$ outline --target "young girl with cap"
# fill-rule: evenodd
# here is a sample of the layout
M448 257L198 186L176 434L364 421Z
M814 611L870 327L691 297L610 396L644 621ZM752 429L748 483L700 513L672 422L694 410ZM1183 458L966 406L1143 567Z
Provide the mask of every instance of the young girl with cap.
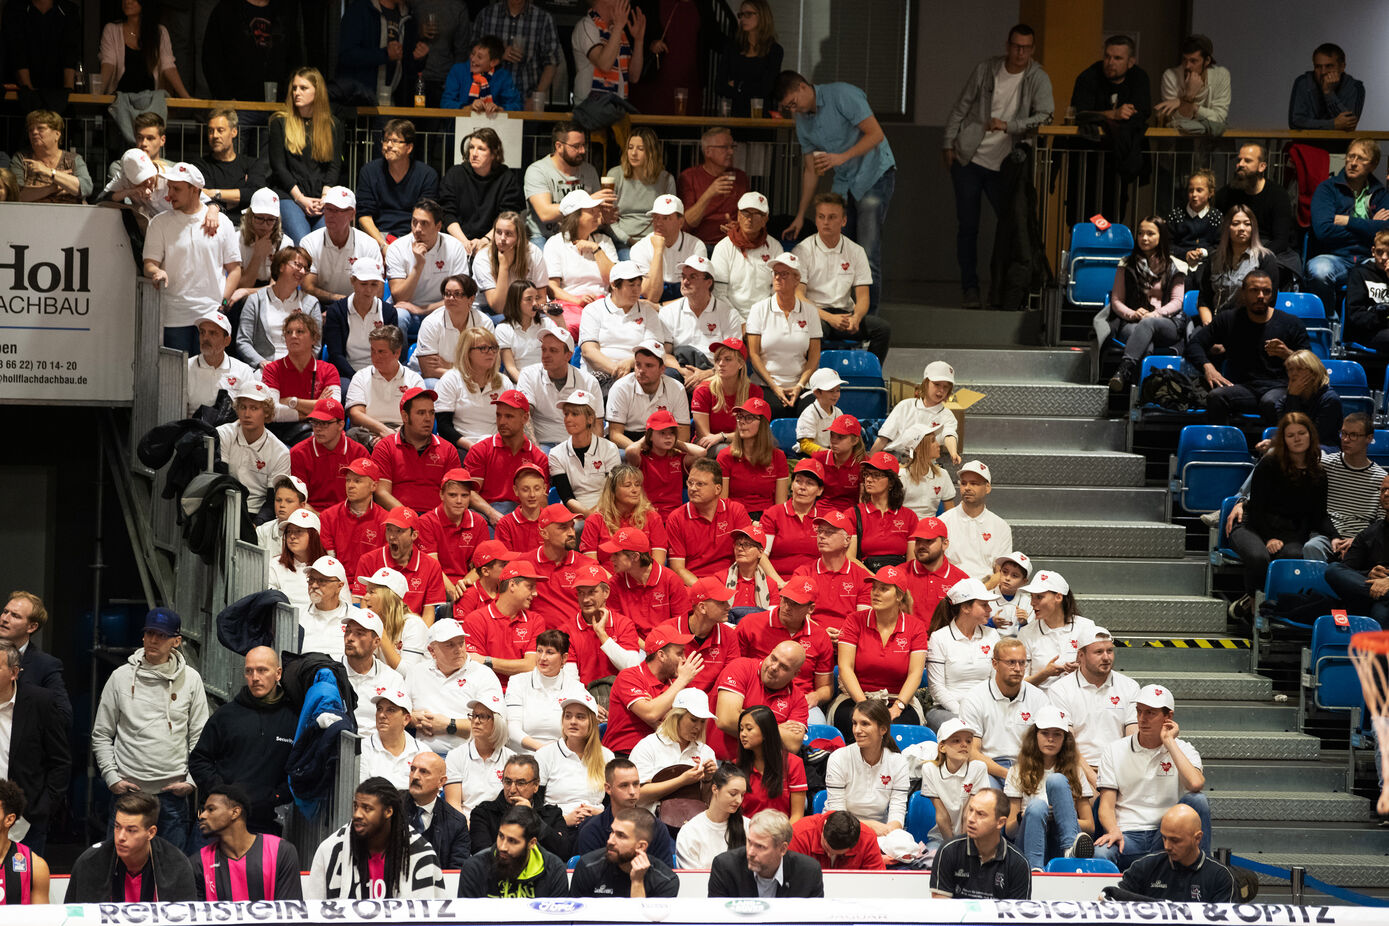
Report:
M258 544L272 557L280 555L282 548L282 533L286 520L293 511L307 506L307 488L302 480L292 475L283 475L274 480L272 499L274 518L257 527L256 531Z
M595 510L585 519L580 542L580 551L597 559L600 564L606 565L612 557L602 550L602 545L623 527L632 527L642 531L649 540L651 556L657 563L665 564L667 538L662 516L644 491L644 475L639 468L623 462L613 469L605 480Z
M668 518L670 513L681 506L685 475L691 463L706 456L705 448L692 442L679 440L678 424L669 411L658 411L647 417L645 433L640 439L626 448L624 452L626 462L641 471L646 494L663 518Z
M1003 637L1016 637L1021 629L1036 617L1032 606L1030 593L1022 590L1022 586L1031 577L1032 565L1030 558L1017 550L994 559L994 568L997 579L994 589L1000 596L992 608L990 623Z
M783 503L765 511L758 524L766 537L766 551L770 563L779 578L790 578L797 568L813 563L818 555L814 525L815 518L829 509L821 500L825 489L825 469L817 460L802 459L794 467L790 482L789 498Z
M932 800L935 810L935 823L928 836L928 847L934 849L964 833L963 822L964 807L972 794L989 786L987 767L983 761L969 758L976 733L958 718L952 718L939 725L937 732L938 741L936 758L921 765L921 793Z
M325 553L320 537L320 518L307 508L296 508L287 518L284 525L279 556L268 563L267 587L282 591L299 615L306 614L311 604L307 582L307 568Z
M977 579L967 578L952 586L938 607L931 624L926 670L929 690L935 705L927 714L927 724L934 729L959 714L962 696L971 688L992 675L992 652L1000 637L987 623L994 602L998 596Z
M864 582L871 587L869 608L857 611L846 619L838 641L839 684L844 692L828 713L832 722L843 731L852 732L849 707L871 699L885 701L891 723L919 724L923 716L916 704L916 692L921 687L928 645L927 627L911 615L912 599L905 586L905 570L897 566L884 566Z
M890 453L878 452L865 459L862 464L860 502L855 510L857 525L856 556L871 571L888 565L899 566L914 557L915 541L911 537L917 526L918 515L909 508L904 507L905 492L900 475L900 463Z
M786 502L789 492L790 473L785 454L777 445L770 428L771 408L763 399L753 398L735 408L736 425L729 447L719 452L717 460L724 474L722 480L724 497L741 502L754 520L760 519L763 510Z
M1009 770L1003 789L1011 803L1005 832L1008 839L1022 850L1033 870L1041 869L1049 859L1060 856L1085 858L1093 857L1093 835L1095 828L1092 803L1095 792L1080 768L1080 757L1069 721L1060 709L1047 705L1038 711L1033 723L1023 735L1016 763Z
M844 380L833 369L821 368L812 374L807 386L816 399L801 412L797 422L796 435L800 452L808 457L822 450L829 444L830 425L843 414L837 405Z
M539 781L545 792L546 802L559 806L569 827L576 827L589 817L602 812L606 763L614 757L614 753L601 744L598 705L593 696L580 684L572 681L560 695L561 734L559 739L539 749L535 755L540 771Z
M938 437L944 426L938 422L920 432L920 440L906 439L912 446L902 476L905 495L903 504L922 518L935 516L941 511L953 508L956 492L952 478L937 461L941 453Z
M847 511L859 503L861 492L861 468L865 455L861 424L854 416L840 415L829 426L829 448L815 453L811 457L822 465L824 473L824 505L832 510Z
M710 345L715 376L697 386L692 394L691 403L697 445L707 450L717 450L732 440L736 425L734 409L754 398L763 399L763 388L750 382L747 370L747 346L739 338L728 338Z
M1038 572L1021 591L1028 593L1036 618L1018 631L1018 638L1026 645L1028 658L1027 682L1044 689L1050 687L1057 679L1076 670L1080 635L1094 627L1094 622L1078 614L1076 602L1068 583L1058 572L1044 570Z
M926 365L921 383L916 391L916 396L911 402L900 402L894 406L872 447L872 451L908 452L911 448L909 442L924 429L929 429L938 423L941 427L938 440L956 466L962 462L958 452L958 426L954 413L944 406L955 385L955 371L951 365L943 361L934 361Z

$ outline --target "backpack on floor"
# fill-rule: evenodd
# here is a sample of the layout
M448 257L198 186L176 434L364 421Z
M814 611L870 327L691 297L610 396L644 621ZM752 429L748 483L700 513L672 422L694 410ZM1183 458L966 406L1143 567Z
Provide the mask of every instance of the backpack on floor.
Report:
M1167 410L1184 412L1205 407L1209 392L1202 384L1195 382L1180 370L1165 368L1152 371L1143 382L1140 400L1142 405L1156 405Z

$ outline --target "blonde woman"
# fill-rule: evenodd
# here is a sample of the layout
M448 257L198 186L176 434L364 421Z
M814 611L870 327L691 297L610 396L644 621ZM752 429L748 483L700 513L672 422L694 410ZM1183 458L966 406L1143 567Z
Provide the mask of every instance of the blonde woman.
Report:
M238 228L238 241L241 257L241 286L232 294L232 302L240 301L269 284L273 278L272 263L274 256L285 248L294 246L294 242L284 233L279 208L279 198L271 189L263 188L252 197L250 205L243 211Z
M446 758L445 800L456 809L470 817L474 808L481 803L495 798L502 790L502 774L507 762L515 754L505 744L508 737L508 727L505 706L499 689L487 689L469 702L471 731L469 740L450 750Z
M913 511L919 518L934 517L943 504L946 511L953 507L956 494L954 483L949 473L942 468L937 461L942 451L938 437L941 431L941 424L937 423L926 429L912 450L910 461L902 470L900 475L905 493L903 505Z
M713 749L706 742L708 723L714 716L702 691L693 688L680 691L656 732L646 735L632 750L630 758L637 767L641 786L639 806L655 813L660 801L681 790L710 782L718 766ZM658 777L665 769L680 768L679 775Z
M475 307L490 314L502 313L506 304L511 283L517 280L528 280L543 292L547 292L549 277L543 252L527 238L524 218L517 211L502 211L493 223L490 240L481 246L473 259L472 268L473 278L478 288Z
M773 108L770 99L775 78L782 68L784 50L777 40L773 11L767 0L744 0L737 15L738 31L736 38L729 41L721 57L715 83L715 94L731 100L731 116L748 117L751 113L751 99L762 99L764 108Z
M545 788L546 801L559 807L569 828L576 827L589 817L602 812L606 764L615 754L601 744L597 701L581 684L571 683L562 695L559 707L561 715L561 738L541 748L535 754L540 770L540 785Z
M763 399L763 388L752 383L748 374L746 345L741 339L730 338L709 346L713 357L714 376L696 386L691 399L691 407L698 445L707 450L732 441L736 426L735 408L754 398Z
M468 327L459 338L453 365L438 381L435 409L439 435L465 453L473 444L494 434L496 430L495 409L492 402L502 392L513 388L513 383L501 370L500 346L495 333L479 327Z
M358 581L365 589L362 599L363 606L375 612L382 620L384 631L381 637L380 655L389 667L404 675L415 665L425 660L428 643L428 628L423 618L410 612L403 599L408 590L408 584L403 574L395 570L383 567L370 576L359 576Z
M323 197L329 188L338 184L342 171L343 125L332 116L324 77L316 68L306 67L296 70L290 83L283 110L272 115L269 125L269 158L272 186L280 197L280 210L285 232L296 244L313 229L323 226Z
M723 497L741 502L753 519L759 519L763 511L785 502L789 496L790 472L785 453L778 448L770 430L771 408L762 398L752 398L735 408L735 429L730 445L718 454L717 461L723 472Z
M665 170L663 147L654 130L648 127L640 127L633 130L621 157L621 163L610 170L607 176L615 183L617 221L609 225L619 245L625 248L638 241L651 231L652 220L649 214L657 197L676 193L676 184L671 174Z
M661 514L646 494L644 487L645 478L641 469L625 463L610 471L592 516L585 520L580 542L580 550L607 567L612 555L602 551L601 546L622 528L628 527L640 529L649 539L653 561L665 565L667 536Z
M1344 417L1340 397L1330 386L1329 375L1323 363L1312 351L1304 349L1292 353L1284 361L1288 379L1287 393L1278 403L1275 417L1280 420L1285 414L1296 412L1304 414L1313 421L1324 445L1335 447L1339 442L1332 439L1339 431Z

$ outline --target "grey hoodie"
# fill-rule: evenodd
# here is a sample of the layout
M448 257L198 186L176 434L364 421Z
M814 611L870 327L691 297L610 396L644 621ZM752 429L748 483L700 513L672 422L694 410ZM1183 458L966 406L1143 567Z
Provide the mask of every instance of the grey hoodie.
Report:
M946 123L943 148L954 148L960 164L968 164L973 158L991 119L992 99L996 72L1005 59L1001 55L986 59L976 66L954 105ZM1015 137L1024 135L1051 121L1054 110L1053 93L1050 78L1036 61L1030 61L1023 73L1017 111L1007 121L1007 133Z
M139 785L142 790L155 794L169 784L189 780L187 761L210 715L201 675L187 664L181 652L175 648L166 664L149 665L140 649L131 655L126 664L114 670L104 689L91 734L93 754L107 787L123 779Z

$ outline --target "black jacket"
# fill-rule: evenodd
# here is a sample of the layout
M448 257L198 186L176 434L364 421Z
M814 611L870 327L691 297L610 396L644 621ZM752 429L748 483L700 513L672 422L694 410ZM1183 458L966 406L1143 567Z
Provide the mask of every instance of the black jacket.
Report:
M68 903L89 903L124 902L124 896L112 898L112 884L117 858L113 841L107 840L84 851L74 864L65 898ZM191 902L198 900L194 872L188 860L179 849L163 838L156 836L150 842L151 856L148 870L154 874L158 902Z
M71 767L69 740L71 718L62 717L55 698L49 691L35 684L17 686L11 733L8 778L17 784L25 794L27 806L24 816L33 825L48 820L63 801L68 787Z
M1373 522L1356 536L1351 546L1343 555L1342 564L1365 575L1376 565L1389 565L1389 522L1382 518Z
M206 182L207 188L213 190L236 189L239 195L238 205L234 206L223 205L222 211L234 223L238 222L242 213L249 207L251 198L257 189L268 186L269 164L265 158L253 159L239 153L230 161L221 161L209 156L197 162ZM226 97L230 99L243 97Z
M610 802L605 801L604 809L601 814L591 817L578 827L573 844L573 853L581 855L606 844L612 825L614 817ZM668 827L658 819L648 851L650 856L664 860L669 864L675 857L675 842Z
M563 859L568 859L573 852L575 830L570 830L565 823L561 809L556 805L545 802L543 788L537 792L532 804L540 820L539 844L545 850ZM496 797L475 806L471 816L470 837L472 846L480 850L494 845L501 820L511 806L506 799L504 793L499 793Z
M1225 348L1223 374L1230 382L1239 385L1266 384L1270 386L1287 383L1287 373L1282 359L1270 356L1263 347L1267 339L1279 339L1293 352L1309 347L1309 340L1305 326L1297 317L1275 308L1269 320L1263 323L1253 322L1244 308L1238 308L1217 314L1211 324L1199 328L1187 342L1185 358L1199 369L1208 361L1211 347L1219 343ZM1220 366L1218 356L1215 363Z
M504 211L514 211L524 215L526 206L519 171L495 164L493 171L485 177L478 176L470 165L465 163L450 168L445 174L439 186L440 202L445 214L444 227L446 231L452 223L457 222L465 235L471 239L480 238L489 232L498 214Z
M276 641L274 637L274 621L277 605L290 603L288 597L278 589L266 589L243 597L227 605L216 617L216 626L218 641L221 645L242 656L258 646L267 646L298 651L302 632L294 640Z
M1289 478L1283 471L1277 459L1270 453L1260 460L1253 471L1249 498L1245 508L1246 526L1265 541L1276 538L1286 542L1305 542L1313 532L1329 537L1337 537L1327 511L1327 481L1324 470L1318 479L1309 475L1299 478ZM1310 452L1320 453L1315 444Z
M606 847L600 847L582 856L576 864L570 888L570 897L630 897L631 877L606 858ZM643 879L645 896L649 898L678 896L680 883L678 877L667 862L648 856L649 867Z
M19 680L20 685L41 687L51 693L55 706L62 718L65 726L71 727L73 718L73 710L63 675L63 664L59 659L41 650L31 637L21 657L21 674Z
M291 70L304 57L299 27L300 17L297 0L271 0L267 7L253 7L243 2L221 2L212 6L201 51L200 61L213 98L233 100L262 100L264 81L278 82L278 97L282 100L287 96Z
M1288 392L1277 404L1276 418L1281 421L1283 415L1294 412L1305 414L1314 422L1320 444L1324 446L1335 447L1339 445L1338 434L1344 417L1341 398L1329 385L1319 387L1310 397L1304 398Z
M709 897L728 897L755 898L759 896L754 873L748 868L746 846L723 852L715 857L711 866L707 893ZM800 853L788 851L783 858L783 883L778 886L776 897L791 897L808 898L824 896L823 875L819 864L811 857Z
M1389 277L1372 261L1363 261L1354 265L1348 272L1346 302L1346 333L1349 340L1368 341L1389 325Z
M1288 193L1286 189L1266 176L1264 188L1257 195L1227 184L1216 192L1212 204L1226 216L1235 205L1247 205L1253 213L1257 222L1261 243L1280 257L1285 254L1293 255L1294 218Z
M325 187L338 185L343 172L344 130L342 121L334 117L332 131L332 149L327 161L314 161L309 142L299 154L292 153L286 148L284 118L271 118L269 125L269 143L270 185L282 199L291 198L291 190L297 186L302 195L312 198L319 197ZM312 138L312 125L306 123L306 133Z
M457 896L463 898L547 898L568 896L568 879L564 860L536 846L526 866L517 878L502 881L493 874L491 866L495 848L489 848L470 857L460 868Z
M288 696L271 705L257 701L244 686L230 702L217 709L208 720L196 746L189 757L189 770L201 792L215 785L234 783L245 789L252 802L248 823L251 831L264 831L274 819L274 807L291 801L287 779L287 768L299 715Z
M348 359L346 344L349 330L348 323L349 300L352 296L348 296L325 307L323 311L323 342L327 352L327 358L338 370L343 382L348 382L355 372ZM398 314L391 301L382 299L382 321L384 325L397 325Z
M467 818L440 797L435 803L429 827L423 834L434 850L441 869L456 869L461 867L471 854L471 845Z

